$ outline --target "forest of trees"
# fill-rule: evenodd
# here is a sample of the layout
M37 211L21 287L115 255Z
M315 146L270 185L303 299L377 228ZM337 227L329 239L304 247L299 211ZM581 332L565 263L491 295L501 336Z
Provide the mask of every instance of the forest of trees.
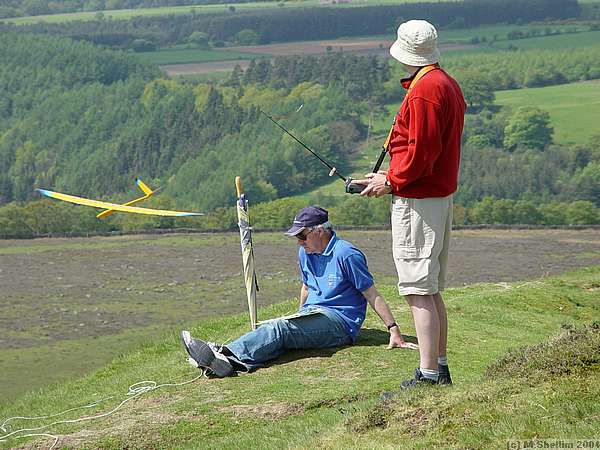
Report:
M63 0L59 1L45 0L4 0L0 6L0 19L14 17L80 12L89 11L100 11L125 9L148 8L192 5L223 4L231 4L246 3L253 0Z
M0 35L0 234L28 236L34 234L121 230L179 226L209 228L235 228L233 177L241 175L247 187L258 227L279 227L303 200L289 197L309 191L329 180L326 169L262 116L259 107L276 117L347 174L367 133L366 117L369 112L384 120L383 103L400 102L404 94L398 83L399 68L380 58L334 53L324 56L298 56L256 60L245 70L238 68L222 83L209 83L165 78L156 67L128 52L110 50L66 37L3 31ZM577 50L519 51L446 57L442 64L462 85L469 107L465 128L460 188L456 195L455 220L457 224L492 223L571 224L599 223L600 200L600 134L584 145L563 147L553 143L553 131L547 113L534 107L500 111L493 105L494 91L600 78L600 47L592 46ZM41 187L86 196L123 202L138 195L133 181L138 175L153 187L164 186L164 191L147 205L207 212L208 216L198 219L143 218L117 214L104 221L94 219L94 210L40 199L34 188ZM326 205L336 214L338 223L350 225L386 224L389 219L388 202L362 199L357 196L315 197L309 200Z
M59 70L52 65L66 65L69 60L74 72L80 66L78 60L100 59L106 50L62 38L46 39L6 33L0 36L0 75L5 77L0 85L5 87L0 146L0 202L27 201L36 198L34 187L51 187L83 195L107 195L128 192L136 175L156 184L170 180L166 192L191 208L209 211L233 198L230 189L224 187L233 172L245 176L255 199L266 200L300 192L328 177L314 160L299 152L287 138L264 119L259 120L257 105L278 116L288 115L304 104L302 113L295 116L291 127L325 155L342 166L353 144L365 131L359 120L359 105L347 92L354 89L352 70L365 70L365 64L352 65L341 59L350 78L330 83L323 77L324 85L308 82L280 88L259 85L214 87L206 84L162 79L152 67L131 57L123 67L121 78L107 79L90 64L90 75L78 78L71 74L71 69ZM30 74L46 81L37 91L20 88L14 73ZM50 63L42 55L49 43L64 55ZM115 52L115 61L106 61L106 67L125 55ZM368 70L384 72L380 65L372 65ZM30 57L21 59L10 56L19 52ZM381 80L385 76L374 74L373 80Z
M189 14L137 17L127 21L99 19L92 21L78 21L62 23L41 23L17 26L4 25L0 31L13 31L49 34L66 36L116 48L131 48L134 41L143 40L157 47L186 43L193 32L204 32L215 45L222 45L226 42L239 42L239 32L250 31L256 34L255 43L283 42L341 37L375 35L385 33L393 35L399 22L413 18L423 18L441 27L453 28L498 23L525 23L537 20L556 20L578 17L580 10L577 0L467 0L459 2L406 3L395 6L371 6L347 8L280 8L270 10L214 14Z
M494 104L494 91L499 90L546 86L600 78L600 47L594 46L577 49L519 51L508 53L501 53L455 56L443 59L443 65L459 82L472 113ZM272 60L263 59L254 61L244 72L238 67L232 73L227 84L234 87L243 84L256 84L290 88L301 82L316 82L324 85L334 82L344 84L349 95L355 98L368 99L372 105L392 101L400 101L405 93L396 80L403 76L400 67L396 64L394 76L390 75L391 69L386 60L374 57L359 57L336 52L325 58L310 55L301 56L279 57Z
M333 85L341 86L348 95L356 100L377 99L380 103L394 94L385 92L385 83L390 80L390 68L386 61L374 56L365 57L337 52L325 58L311 55L301 55L278 57L271 60L266 59L252 60L244 72L239 66L235 67L226 84L238 88L249 85L269 86L276 89L291 89L304 82L318 83L322 86Z

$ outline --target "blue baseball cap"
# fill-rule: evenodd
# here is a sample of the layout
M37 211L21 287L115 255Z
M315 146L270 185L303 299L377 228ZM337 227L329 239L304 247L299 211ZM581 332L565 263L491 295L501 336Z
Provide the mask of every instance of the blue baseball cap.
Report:
M295 217L291 228L285 232L285 235L290 236L295 236L308 227L320 225L328 221L328 211L318 206L311 205L300 210Z

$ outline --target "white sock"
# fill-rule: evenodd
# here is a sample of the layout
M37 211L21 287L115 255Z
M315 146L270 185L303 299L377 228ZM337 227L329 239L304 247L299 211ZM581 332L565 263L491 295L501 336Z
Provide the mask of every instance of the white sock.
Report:
M436 382L438 381L439 373L437 370L432 370L428 369L420 368L420 371L424 378L430 379Z
M448 365L447 356L443 356L438 357L438 364L441 365Z

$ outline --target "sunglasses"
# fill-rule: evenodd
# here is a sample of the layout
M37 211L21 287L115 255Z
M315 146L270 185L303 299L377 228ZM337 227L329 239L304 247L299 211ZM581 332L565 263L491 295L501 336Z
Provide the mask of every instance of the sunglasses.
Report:
M301 241L306 241L308 236L314 229L309 229L311 230L301 232L296 235L296 238Z

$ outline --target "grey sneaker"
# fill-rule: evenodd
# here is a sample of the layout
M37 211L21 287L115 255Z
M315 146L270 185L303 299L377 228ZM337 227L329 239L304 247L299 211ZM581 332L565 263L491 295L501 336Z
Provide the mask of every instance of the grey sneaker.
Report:
M189 356L188 362L203 370L208 375L214 375L220 378L230 376L234 374L234 370L232 365L226 356L219 352L216 345L210 342L206 342L202 340L192 338L188 330L181 331L181 338L184 346Z
M439 373L438 384L443 385L450 385L452 384L452 380L450 375L449 366L440 364L438 367Z

